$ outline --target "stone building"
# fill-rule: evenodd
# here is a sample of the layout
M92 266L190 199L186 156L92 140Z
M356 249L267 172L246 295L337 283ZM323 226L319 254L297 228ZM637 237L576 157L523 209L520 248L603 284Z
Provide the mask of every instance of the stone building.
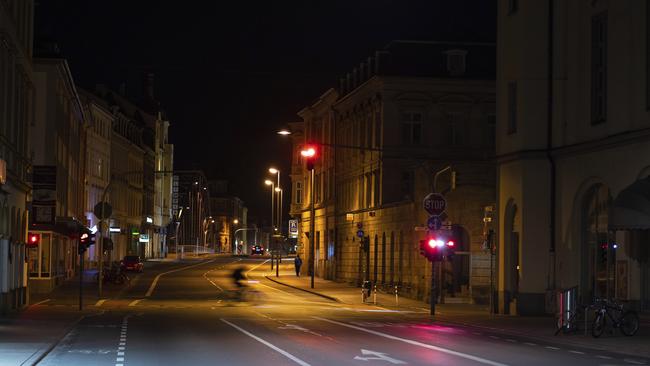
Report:
M106 192L106 200L110 202L110 193L107 189L110 181L111 165L111 147L112 127L114 119L110 108L106 102L87 91L77 88L85 111L88 125L86 151L85 204L85 219L89 228L98 228L99 221L93 212L95 205L102 201L104 192ZM89 262L95 263L99 260L97 247L92 245L88 250Z
M48 292L65 280L72 277L78 269L77 240L70 237L70 232L56 224L61 219L68 221L77 220L79 225L85 225L86 136L88 127L85 112L66 61L55 54L48 58L42 57L34 58L35 116L32 140L33 148L33 161L32 184L34 188L31 202L33 211L29 227L30 235L38 235L37 245L30 246L28 253L30 284L30 293Z
M227 253L248 254L250 253L246 234L252 234L252 230L248 227L247 209L241 199L228 193L226 181L212 181L209 183L210 199L210 203L211 225L207 225L204 229L206 234L211 238L214 245L215 252Z
M32 57L34 0L10 0L0 2L0 136L0 212L0 313L22 308L27 302L27 277L25 267L26 250L25 245L27 234L26 229L30 214L26 206L31 188L28 177L31 166L30 149L30 126L34 121L34 86Z
M645 1L514 1L500 0L498 4L498 79L497 84L498 230L499 275L498 312L509 314L551 313L556 311L556 293L569 289L577 289L578 301L591 302L594 297L616 297L646 311L650 310L650 264L648 251L650 236L650 157L650 8Z
M414 231L416 226L424 226L428 217L420 204L425 195L432 191L433 174L449 165L457 174L457 189L447 194L447 220L454 224L459 243L458 254L452 263L445 264L445 282L449 295L468 301L485 302L488 296L490 256L483 252L483 208L494 203L494 116L494 44L395 41L362 63L342 79L337 90L328 91L311 106L300 112L304 125L297 126L303 137L294 137L294 144L316 143L320 149L315 171L314 197L316 203L315 264L318 275L358 284L366 278L385 288L401 285L401 292L417 298L426 298L430 287L430 265L419 253L418 245L424 234ZM299 147L294 146L292 214L301 217L301 231L308 231L309 212L307 171L300 168ZM301 252L308 258L307 235L299 235ZM369 251L361 250L359 231L370 241ZM438 191L448 187L450 178L442 179Z

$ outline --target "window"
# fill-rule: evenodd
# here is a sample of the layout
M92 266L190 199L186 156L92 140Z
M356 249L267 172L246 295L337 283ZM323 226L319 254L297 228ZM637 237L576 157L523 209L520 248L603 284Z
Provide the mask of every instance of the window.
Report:
M466 70L466 60L467 50L454 49L456 50L450 50L443 52L447 57L447 70L451 76L459 76L464 74Z
M295 195L295 203L298 204L302 204L302 197L303 193L302 182L296 182Z
M507 119L508 117L507 126L507 134L513 134L517 132L517 82L509 82L507 88L508 112Z
M422 114L418 112L403 112L401 115L402 143L406 145L418 145L422 143Z
M453 146L460 146L464 144L463 138L465 130L463 127L464 119L462 113L455 112L451 112L446 114L446 119L447 123L446 130L446 144Z
M519 4L518 0L508 0L508 15L511 15L517 12L518 10L518 4Z
M591 59L591 120L592 124L597 124L605 122L607 110L607 43L607 13L604 12L592 17L592 25L591 34L592 38Z

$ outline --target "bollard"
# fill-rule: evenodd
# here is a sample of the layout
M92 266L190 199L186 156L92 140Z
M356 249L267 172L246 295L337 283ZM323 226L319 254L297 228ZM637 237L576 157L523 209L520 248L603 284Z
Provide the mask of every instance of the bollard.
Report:
M398 287L396 284L394 288L395 297L396 307L400 306L399 305L398 292Z
M375 283L374 288L374 305L378 304L377 303L377 286Z

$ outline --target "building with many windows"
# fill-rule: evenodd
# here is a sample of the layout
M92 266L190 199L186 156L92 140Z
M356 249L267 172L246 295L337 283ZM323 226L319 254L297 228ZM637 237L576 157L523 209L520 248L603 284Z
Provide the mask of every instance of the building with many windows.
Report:
M595 297L618 298L646 311L650 310L650 87L650 8L644 1L518 1L500 0L498 8L497 157L498 165L498 311L507 314L555 313L558 292L574 288L580 302L589 303Z
M57 225L59 221L77 221L79 225L85 225L86 138L88 129L86 115L66 60L58 57L55 53L46 58L48 50L42 50L42 57L34 58L35 116L32 140L33 148L33 159L32 184L34 189L31 202L33 213L29 224L30 235L37 235L36 245L30 245L28 253L30 284L30 293L50 292L55 287L73 276L79 268L77 264L77 240L72 238L67 228Z
M359 284L364 280L370 280L385 288L401 285L402 292L417 298L427 298L430 287L430 265L418 252L418 242L424 234L413 230L417 226L424 226L428 218L421 205L423 197L433 190L444 191L450 186L450 175L443 176L438 187L432 187L435 173L449 166L456 175L456 189L447 193L448 209L444 219L453 226L458 242L457 255L453 262L444 264L446 294L469 301L485 302L489 296L490 254L483 251L484 209L494 203L494 129L495 123L494 44L395 41L362 63L341 79L337 89L328 91L312 105L299 113L303 120L302 125L293 124L299 132L294 141L292 180L293 188L292 214L301 218L300 251L309 258L307 233L309 226L309 179L306 170L300 168L300 144L310 143L319 145L314 184L315 218L315 270L317 275ZM368 250L363 249L359 234L370 243Z
M28 176L31 167L30 146L30 127L34 122L34 84L32 58L34 0L9 0L0 2L0 313L22 308L28 302L27 289L28 281L25 266L26 250L25 245L27 234L26 229L30 214L26 206L31 188Z

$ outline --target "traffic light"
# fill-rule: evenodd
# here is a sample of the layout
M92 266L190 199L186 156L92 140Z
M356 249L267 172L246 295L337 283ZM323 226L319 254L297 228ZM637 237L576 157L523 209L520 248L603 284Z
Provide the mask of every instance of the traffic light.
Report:
M30 247L36 247L40 244L41 238L41 234L37 233L32 233L31 231L28 235L27 246Z
M420 251L421 255L425 256L429 261L441 261L445 258L450 259L452 258L455 252L455 241L452 239L434 236L429 236L424 240L420 240Z
M81 255L86 251L88 247L95 244L95 239L96 241L95 234L93 233L82 233L80 236L79 240L78 253Z
M307 170L313 170L314 168L314 163L317 156L317 151L315 146L311 145L306 145L301 151L301 155L305 158L306 162Z
M599 255L600 261L602 264L606 264L608 259L608 244L606 243L604 243L600 245Z

